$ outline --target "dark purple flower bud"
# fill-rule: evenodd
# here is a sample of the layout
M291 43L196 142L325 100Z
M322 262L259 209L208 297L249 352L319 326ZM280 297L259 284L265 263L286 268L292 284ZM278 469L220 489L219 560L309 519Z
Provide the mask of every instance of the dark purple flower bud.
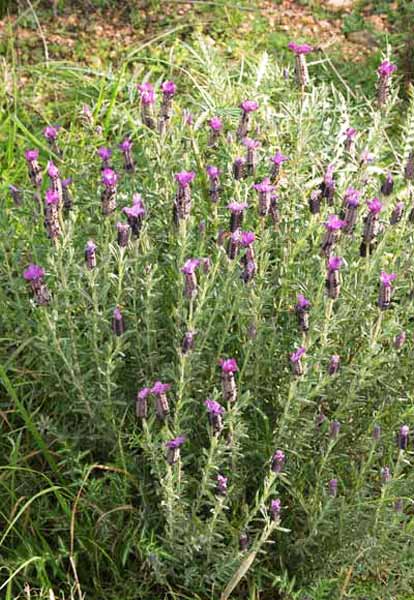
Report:
M386 60L381 63L377 71L379 76L379 79L377 93L377 100L379 107L383 106L387 102L389 95L389 86L391 74L398 68L393 64Z
M271 465L271 469L273 473L278 473L282 472L283 469L285 464L285 453L281 450L276 450L272 457Z
M309 200L309 207L311 214L316 214L320 213L320 208L322 196L322 193L320 189L311 192Z
M184 265L181 270L185 277L185 286L184 295L191 300L194 300L198 292L197 287L197 280L195 270L200 264L200 259L188 259Z
M228 478L219 474L217 476L217 484L216 491L217 495L222 496L226 496L227 492L227 488Z
M259 141L246 137L243 139L243 143L246 148L247 152L246 157L246 173L248 176L252 176L255 174L256 166L256 150L262 145Z
M89 240L86 245L85 248L85 261L88 268L88 269L93 270L96 266L96 246L93 240Z
M55 142L57 138L60 127L58 126L47 126L43 131L44 136L47 141L50 142Z
M191 210L191 193L190 184L196 176L194 172L183 171L175 175L176 180L178 183L178 188L175 199L174 208L175 222L189 218Z
M103 146L98 149L97 153L101 159L102 163L101 170L108 169L110 168L110 160L112 156L112 150L109 148Z
M292 369L294 375L298 377L304 374L304 369L301 360L305 353L306 353L306 349L303 347L299 347L297 350L290 354L290 361Z
M118 176L116 172L109 168L105 168L102 172L102 182L104 186L104 189L101 197L102 213L107 216L111 214L115 211L116 207L116 189L118 178Z
M272 167L271 176L271 180L273 184L277 179L280 173L280 170L283 163L289 159L288 157L284 155L278 150L274 156L270 159L273 165Z
M350 127L346 129L345 134L345 140L344 145L345 149L347 152L351 152L353 150L354 142L357 132L354 128Z
M54 242L62 235L62 232L59 219L59 195L56 191L52 189L48 189L46 192L45 205L45 221L44 221L47 232L49 238Z
M396 500L394 504L394 511L398 513L402 513L404 507L403 500L400 498Z
M114 310L112 320L112 327L113 333L117 336L122 336L125 331L125 325L123 316L119 307L118 305Z
M270 182L270 178L267 177L260 183L252 185L259 194L259 216L263 217L268 215L270 208L271 199L271 195L275 188Z
M249 544L249 539L248 535L244 532L243 531L240 535L239 540L239 547L241 552L245 552L248 548Z
M295 76L297 84L302 90L307 86L309 82L309 78L307 65L306 60L306 55L314 49L307 44L298 44L292 41L288 43L288 48L294 52L295 56Z
M134 161L132 155L132 149L133 143L130 138L126 138L118 145L124 157L124 161L125 171L132 173L135 169Z
M321 411L316 415L315 422L317 427L319 427L324 423L326 419L326 415Z
M155 125L156 127L153 111L153 106L155 102L155 95L153 86L148 82L142 84L138 84L137 87L140 93L141 105L142 118L144 125L151 129L155 129Z
M405 450L408 448L409 436L409 428L407 425L403 425L402 427L401 425L397 438L397 442L398 446L401 450Z
M219 435L223 429L222 417L225 411L225 409L217 402L213 400L209 399L204 402L208 412L209 421L213 431L213 435Z
M171 384L164 384L160 381L156 381L150 392L156 397L155 406L156 414L158 418L163 421L168 415L170 411L168 399L166 394L171 388Z
M123 222L119 222L116 224L117 230L117 239L118 245L122 248L124 248L128 246L130 231L129 224L121 223Z
M333 202L335 190L335 182L333 176L335 165L332 163L328 165L328 166L321 184L320 189L323 198L327 200L328 205L333 205Z
M46 284L42 281L45 274L44 268L32 263L23 273L24 279L29 282L34 296L35 301L37 305L47 305L50 301L50 294Z
M324 224L326 231L325 235L322 241L321 248L321 253L328 257L331 253L333 247L338 240L340 235L340 231L342 227L344 227L346 223L335 215L329 215L327 220Z
M340 364L340 359L339 355L332 355L330 361L328 368L328 375L332 375L336 374L339 370Z
M236 360L232 358L228 359L220 359L219 364L221 368L222 372L222 389L224 401L231 403L234 403L237 399L237 390L235 380L234 373L238 371L238 366Z
M209 257L205 257L201 259L200 264L202 265L202 269L205 274L209 273L210 270L212 265L211 258Z
M384 484L388 483L391 479L391 474L390 469L388 466L384 466L386 467L381 468L381 479L383 484Z
M126 207L121 210L127 217L128 224L134 237L139 237L140 232L145 214L145 208L141 198L140 194L135 193L132 200L133 204L132 207Z
M58 168L56 166L53 161L49 161L47 165L47 171L48 175L51 180L51 188L58 196L58 202L59 204L63 203L63 191L62 184Z
M236 157L233 163L233 175L236 180L240 180L244 178L245 176L245 168L246 162L245 158L241 157Z
M338 436L340 431L341 425L339 421L335 420L333 420L330 424L330 435L331 439L336 439Z
M229 229L233 233L242 226L243 221L244 211L249 205L245 202L238 202L232 201L234 202L229 203L227 207L231 213Z
M400 222L402 218L404 210L404 203L402 202L398 202L393 209L390 219L390 225L394 225Z
M299 330L306 333L309 329L309 317L310 301L302 294L298 294L297 299L297 303L295 307L295 311L298 319Z
M340 277L339 270L343 264L343 258L336 256L332 256L328 259L327 268L327 274L325 282L328 298L335 300L339 297L340 289Z
M25 157L28 164L28 168L29 176L31 183L37 188L41 187L42 179L42 175L40 166L38 162L39 151L36 149L30 150L25 151Z
M249 133L251 126L251 114L259 108L259 106L257 102L249 100L246 100L241 103L240 108L242 109L242 113L238 127L237 132L237 139L240 140L245 137Z
M162 134L166 131L170 120L172 116L172 99L176 92L176 84L172 81L167 81L162 84L161 88L163 95L160 111L158 127L159 133Z
M405 179L411 181L414 179L414 151L411 151L408 156L407 161L404 172Z
M151 392L150 388L144 387L138 392L136 400L136 416L141 419L146 419L148 414L148 397Z
M277 521L280 519L281 507L281 501L278 499L274 499L271 501L270 508L270 514L273 521Z
M208 142L208 146L212 147L216 145L219 139L220 134L223 126L221 119L218 117L212 117L208 123L210 128L210 132Z
M394 339L394 347L398 350L402 348L406 341L407 336L405 331L401 331Z
M381 310L385 310L388 309L391 303L392 287L392 281L396 279L397 275L394 273L389 274L383 271L382 271L380 275L380 287L379 292L378 305Z
M183 338L181 346L181 350L184 355L188 353L193 350L194 346L194 339L196 334L195 332L190 330L186 332Z
M10 194L16 206L20 206L22 203L23 196L21 190L15 186L11 184L10 183L9 188Z
M207 166L207 172L209 179L210 186L209 187L209 194L210 198L213 203L217 203L219 199L220 186L219 185L219 176L221 173L217 167L213 166Z
M364 221L364 225L362 241L360 249L360 256L367 256L373 249L376 238L380 230L379 215L383 208L383 205L377 197L367 203L369 211Z
M180 447L184 444L185 440L185 436L179 436L176 438L174 438L167 442L165 445L167 449L167 454L166 459L169 465L173 465L177 463L180 457Z
M381 427L377 424L375 425L374 425L372 434L373 438L375 441L379 441L379 440L381 436Z
M386 196L390 195L393 191L394 183L393 178L391 172L388 171L385 179L381 186L381 193Z
M332 497L336 497L337 495L337 491L338 483L337 479L331 479L328 484L329 491L329 495Z

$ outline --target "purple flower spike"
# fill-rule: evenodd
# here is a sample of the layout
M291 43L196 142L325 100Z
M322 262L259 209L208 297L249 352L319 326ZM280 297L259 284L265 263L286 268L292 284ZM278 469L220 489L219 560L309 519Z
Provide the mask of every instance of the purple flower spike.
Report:
M170 80L163 82L161 86L161 89L164 95L171 96L175 95L177 88L176 84L173 81Z
M117 173L113 170L109 168L107 168L102 171L102 177L101 179L103 184L108 187L113 187L117 184L118 178L118 177Z
M275 473L280 473L283 469L285 462L285 454L282 450L278 449L279 450L276 450L272 457L271 468L271 470Z
M367 201L368 208L371 213L377 214L382 211L383 207L383 205L379 199L380 198L374 197L371 201Z
M337 479L331 479L328 484L329 491L329 495L332 497L336 497L337 493L337 489L338 483Z
M273 521L278 521L280 517L281 509L281 501L278 499L273 499L271 502L270 506L270 510L271 516Z
M157 395L165 394L165 393L171 389L171 384L165 384L160 381L156 381L151 389L151 393Z
M310 302L303 294L299 293L297 296L297 307L301 309L301 310L305 310L309 309L311 304Z
M47 165L47 170L49 177L53 179L58 177L59 175L59 171L55 164L54 165L53 161L49 161Z
M130 138L126 138L126 139L122 141L119 145L120 150L124 153L130 152L131 148L132 150L133 143Z
M392 286L392 281L396 280L397 275L395 273L391 273L389 274L383 271L381 271L380 276L380 281L383 286L387 288L391 288Z
M245 137L242 142L245 147L250 150L254 150L260 147L261 146L261 142L253 139L251 138Z
M340 356L335 354L331 356L330 362L328 368L328 373L329 375L333 375L337 373L339 369L340 363Z
M385 59L379 66L377 71L381 78L382 77L389 77L393 72L397 70L397 66L386 60Z
M23 276L25 280L30 281L34 281L39 280L44 277L45 273L44 269L41 267L33 263L31 263L27 269L23 272Z
M39 151L36 149L25 150L25 157L28 162L36 161L38 159L39 155Z
M215 415L223 415L225 411L224 407L222 406L217 402L213 400L209 399L207 399L204 403L209 413Z
M259 192L264 193L268 193L272 192L275 188L275 186L270 183L270 178L266 177L261 182L257 184L253 184L254 189Z
M402 450L403 450L407 449L409 440L409 435L410 431L408 426L406 425L402 425L404 426L401 426L397 437L398 447Z
M341 220L338 216L334 215L329 215L327 220L324 224L325 227L330 231L335 231L340 229L346 225L345 221Z
M357 133L357 130L351 127L348 128L344 131L346 138L352 140L356 137Z
M345 191L344 198L344 202L346 206L351 206L355 207L359 205L360 198L361 196L361 192L351 187L350 187Z
M225 496L227 492L227 488L228 478L219 474L217 476L217 491L218 495Z
M216 131L220 131L222 129L223 123L222 125L222 120L218 117L212 117L208 122L209 125L212 130Z
M186 275L192 275L197 267L201 264L199 259L192 258L187 260L182 268L179 270Z
M117 336L122 336L125 331L125 324L123 316L119 306L116 306L116 307L113 312L112 323L112 327L113 333Z
M248 204L244 202L241 203L237 202L230 202L227 207L231 212L232 213L242 213L248 206Z
M107 161L111 158L112 154L112 150L110 148L102 146L98 149L97 153L99 156L103 161Z
M290 361L293 363L298 363L304 355L306 353L306 349L303 347L299 347L297 350L290 354Z
M148 82L141 84L137 84L137 88L140 92L141 100L142 103L147 105L156 103L155 102L155 97L154 88L152 84Z
M240 108L243 110L244 113L250 113L255 111L259 108L259 104L257 102L250 100L245 100L240 104Z
M252 245L254 243L255 239L255 233L253 232L241 232L240 242L243 247L248 247Z
M270 158L271 162L279 166L284 162L289 160L289 157L288 157L284 155L279 151L277 151L275 155Z
M58 126L47 126L43 131L44 136L49 142L53 142L56 141L60 127Z
M59 204L59 194L53 189L49 188L46 192L46 196L45 201L47 205L55 205Z
M184 443L185 441L185 437L183 436L179 436L170 440L165 444L167 448L172 449L180 448Z
M377 441L380 439L381 435L381 428L377 423L373 428L372 436L375 441Z
M208 175L210 179L214 179L218 178L221 173L221 171L215 166L208 166L206 170Z
M383 484L384 484L388 483L391 479L391 472L389 467L388 466L384 466L386 467L381 468L381 479Z
M329 271L338 271L343 265L343 260L341 257L337 256L331 256L328 260L327 266Z
M227 359L220 359L219 361L219 365L224 373L233 373L238 371L238 366L236 360L237 359L231 358Z
M191 171L190 172L184 171L177 173L175 176L176 181L179 183L180 187L184 188L188 186L193 181L195 177L195 173Z
M313 47L307 44L297 44L296 42L292 41L288 43L288 49L289 49L293 51L295 55L302 55L307 54L313 51Z
M338 436L340 431L341 425L339 421L335 420L331 422L330 427L330 436L332 439L336 439Z

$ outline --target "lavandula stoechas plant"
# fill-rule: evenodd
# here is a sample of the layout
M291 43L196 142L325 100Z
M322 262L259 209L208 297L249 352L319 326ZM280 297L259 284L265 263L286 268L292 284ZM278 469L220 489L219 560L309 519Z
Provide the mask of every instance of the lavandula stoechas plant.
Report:
M387 273L382 271L380 275L380 284L378 301L378 305L381 310L385 310L389 308L391 303L391 299L393 288L392 283L397 277L395 273Z
M280 174L281 168L284 162L290 159L279 151L277 151L275 155L271 157L272 167L270 177L271 182L275 184L278 179Z
M32 150L25 150L25 157L27 162L28 168L29 177L32 184L35 188L35 199L37 203L40 203L40 188L42 184L42 175L41 168L38 161L39 152L36 148Z
M52 151L56 154L59 155L62 153L57 145L57 139L60 127L61 126L53 126L49 125L44 128L43 134L45 138L51 147Z
M176 194L173 209L174 222L177 224L181 221L185 221L189 218L191 210L191 190L190 185L195 177L195 172L182 171L182 172L177 173L175 177L178 184L178 188Z
M270 211L271 201L271 195L275 188L270 182L270 178L266 177L263 181L254 185L255 190L258 192L259 198L259 207L258 211L260 217L264 217L268 215Z
M143 387L137 394L136 401L136 416L140 419L147 419L148 415L148 398L151 393L151 389L147 387Z
M62 232L60 225L59 216L59 197L58 192L50 188L46 191L45 202L45 225L47 232L49 238L54 242L61 236Z
M101 171L112 168L111 167L110 160L112 156L112 150L105 146L101 146L103 147L98 148L97 153L99 157L100 157L102 162L101 165Z
M176 93L177 89L176 85L173 81L169 80L162 83L161 88L162 93L163 97L161 104L158 125L158 130L161 135L165 133L168 128L169 123L172 116L172 112L173 106L172 107L173 98Z
M43 280L45 273L44 269L38 265L32 263L24 272L23 275L24 279L29 282L33 293L36 304L40 306L49 304L50 300L50 294L46 284Z
M221 368L222 388L223 397L224 401L230 403L234 403L237 399L237 390L234 373L238 372L238 366L236 361L233 357L228 359L222 359L218 362Z
M134 193L132 201L132 207L123 207L122 212L126 215L128 224L131 230L132 235L136 238L139 237L144 217L145 217L145 208L140 194Z
M218 436L222 431L224 427L222 418L225 412L225 408L217 402L208 398L204 403L207 409L209 422L212 428L213 435Z
M155 395L155 409L158 420L164 421L169 414L170 410L169 406L169 402L167 397L167 393L171 388L171 384L165 384L160 381L156 381L154 385L151 389L151 394Z
M344 147L347 153L353 154L354 149L355 145L355 140L357 133L356 129L352 127L348 127L345 131L344 135L345 135Z
M237 139L241 140L247 136L251 128L251 119L252 113L258 110L259 105L256 101L248 100L244 100L240 105L242 112L240 119L239 125L237 131Z
M84 253L85 255L85 260L87 267L89 270L93 270L96 266L96 245L93 240L88 240L86 244Z
M334 246L339 238L341 229L345 226L345 222L335 215L329 215L327 220L324 224L326 230L321 246L321 253L327 257L329 257L332 252Z
M144 125L151 129L155 129L156 125L154 115L155 94L153 86L148 82L142 84L138 84L137 87L140 93L142 122L143 121Z
M300 88L302 90L308 85L309 81L309 77L307 64L306 59L306 55L314 49L310 45L306 44L298 44L292 41L288 43L288 48L294 53L295 57L295 76L297 84Z
M292 371L294 376L298 377L302 376L304 372L304 368L302 362L302 357L306 354L306 350L304 347L300 347L289 355Z
M242 274L242 278L245 283L247 283L253 279L256 273L257 269L257 265L255 259L253 244L255 241L255 236L254 232L241 232L240 237L240 246L244 248L245 252L242 258L242 263L244 268Z
M335 167L333 163L328 165L324 177L320 187L321 191L322 197L326 199L328 205L332 206L334 202L335 187L336 188L335 182L333 174L334 174Z
M377 102L380 107L384 106L388 102L389 93L390 81L392 73L398 68L393 64L386 60L379 65L377 73L379 77L377 93Z
M168 441L165 445L167 449L167 454L166 459L168 464L172 466L178 462L180 458L180 450L181 446L185 443L185 436L179 436Z
M57 194L58 198L58 203L60 207L63 205L63 187L58 168L56 166L53 161L49 161L47 167L47 172L49 177L51 181L51 189Z
M302 294L298 294L297 298L297 302L295 306L295 312L297 316L299 329L302 332L306 333L309 329L309 313L311 305L310 301Z
M328 298L334 300L339 297L340 289L340 277L339 270L343 264L343 259L338 256L331 256L328 260L327 264L326 287Z
M132 149L133 143L130 138L126 138L119 144L119 148L123 154L124 160L124 166L126 171L130 173L134 172L135 168L134 162L132 154Z
M125 323L123 315L119 306L116 306L116 307L113 312L112 321L112 330L115 336L119 337L120 336L125 332Z
M246 168L246 174L249 176L254 176L256 169L256 164L257 160L256 155L256 150L261 146L261 142L247 137L243 139L243 144L246 148L246 160L245 164Z
M209 194L210 198L213 203L217 203L219 200L219 195L220 189L219 182L220 170L215 166L207 166L207 173L209 180Z
M344 225L343 229L345 233L349 234L353 233L357 220L358 208L360 201L361 192L349 186L345 192L344 199Z
M62 191L63 207L65 211L69 211L72 209L73 205L73 200L72 195L69 189L69 187L72 183L72 178L68 178L64 179L61 181L62 185Z

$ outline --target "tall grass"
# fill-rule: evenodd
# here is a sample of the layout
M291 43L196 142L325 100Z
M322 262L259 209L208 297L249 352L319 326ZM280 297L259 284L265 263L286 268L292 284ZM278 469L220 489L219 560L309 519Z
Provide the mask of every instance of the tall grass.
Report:
M344 87L312 82L303 93L282 73L285 66L266 54L232 62L200 40L197 45L131 51L118 71L98 72L62 63L33 66L26 88L19 89L19 70L5 73L5 115L1 127L3 175L1 205L1 405L0 544L2 591L8 598L60 596L67 598L300 598L302 590L314 598L347 597L364 584L373 597L408 597L413 584L411 438L407 449L399 449L395 439L401 425L412 425L412 258L411 189L403 175L414 132L414 103L406 111L394 90L386 109ZM23 152L29 147L39 149L42 170L52 158L65 178L72 177L73 209L62 218L63 233L55 245L47 238L40 207L36 206ZM363 193L354 235L342 234L334 249L344 260L339 300L329 300L325 293L326 259L319 253L327 214L340 213L345 190L352 185ZM229 201L248 202L243 229L254 231L257 272L250 283L242 282L240 256L229 261L226 244L217 243L220 231L228 232ZM172 78L178 86L169 130L163 138L142 124L136 83L152 81L159 102L161 82ZM246 150L235 138L242 101L248 98L259 102L251 135L261 141L256 175L236 182L232 173L233 160ZM279 224L259 217L253 184L268 175L276 149L288 156L277 185ZM96 151L102 144L114 149L112 165L119 174L116 214L108 217L101 215L100 161ZM169 384L170 415L163 422L156 418L151 398L148 420L136 419L136 392L158 380ZM120 249L115 226L135 192L141 194L147 211L139 238ZM376 250L362 258L359 251L367 200L378 195L385 203ZM176 228L171 219L178 171L193 171L191 218ZM333 208L323 203L321 214L310 215L308 201L331 163L335 164L336 189ZM31 262L43 266L51 300L47 306L36 306L23 272ZM183 264L192 257L211 259L208 272L198 269L198 295L191 302L184 294ZM220 359L236 358L237 402L226 405L222 397ZM390 310L380 311L377 305L380 271L397 273ZM204 402L209 397L225 406L223 433L214 436ZM310 330L299 332L295 310L298 292L310 299ZM222 172L219 204L210 202L206 166L217 165ZM126 175L117 145L130 135L136 171ZM208 119L219 115L226 128L216 147L208 146ZM166 461L166 441L181 435L187 437L177 464ZM306 347L304 375L293 377L288 355L301 346ZM89 238L97 244L97 267L89 271L85 265L84 248ZM61 155L41 135L46 124L59 124L58 144ZM358 131L354 156L344 150L344 130L351 125ZM113 310L119 306L125 321L125 333L117 337L112 330ZM388 220L398 199L405 203L404 219L391 227ZM384 198L379 189L389 169L395 178L394 192ZM280 473L271 470L272 455L279 448L287 457ZM181 341L188 330L196 331L194 349L184 355ZM23 190L23 204L16 206L6 190L11 183ZM332 354L341 356L339 373L327 374ZM217 494L217 474L228 477L227 494ZM272 519L271 500L281 499L281 517ZM396 349L394 338L406 330L407 343ZM364 149L374 153L374 162L360 163ZM390 468L391 480L382 484L384 466ZM92 110L89 120L81 111L85 102ZM342 425L336 436L331 426L336 420ZM242 535L248 535L247 547L239 546ZM189 125L185 110L192 112L194 122ZM328 483L337 479L336 496ZM48 177L44 172L42 199Z

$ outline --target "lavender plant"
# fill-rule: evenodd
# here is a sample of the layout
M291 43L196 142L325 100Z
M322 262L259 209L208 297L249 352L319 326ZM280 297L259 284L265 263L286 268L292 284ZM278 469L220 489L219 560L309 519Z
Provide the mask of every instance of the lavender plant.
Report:
M413 586L412 519L412 388L413 226L408 212L395 207L414 204L412 181L407 166L413 151L414 97L405 115L395 90L392 63L380 67L378 89L369 101L317 83L305 57L311 46L290 44L296 58L296 82L283 77L283 68L266 55L238 70L201 43L159 67L131 52L125 68L102 79L90 73L79 86L77 70L55 68L53 86L62 103L49 107L57 126L45 128L37 113L19 107L20 132L3 174L7 188L21 190L18 203L9 193L2 198L1 285L3 345L0 372L3 385L0 554L6 577L0 588L18 597L27 585L95 598L243 598L298 597L301 589L312 589L321 578L333 581L333 594L344 596L361 578L402 596ZM63 182L60 173L71 178L70 202ZM91 116L86 123L82 107L86 97Z

